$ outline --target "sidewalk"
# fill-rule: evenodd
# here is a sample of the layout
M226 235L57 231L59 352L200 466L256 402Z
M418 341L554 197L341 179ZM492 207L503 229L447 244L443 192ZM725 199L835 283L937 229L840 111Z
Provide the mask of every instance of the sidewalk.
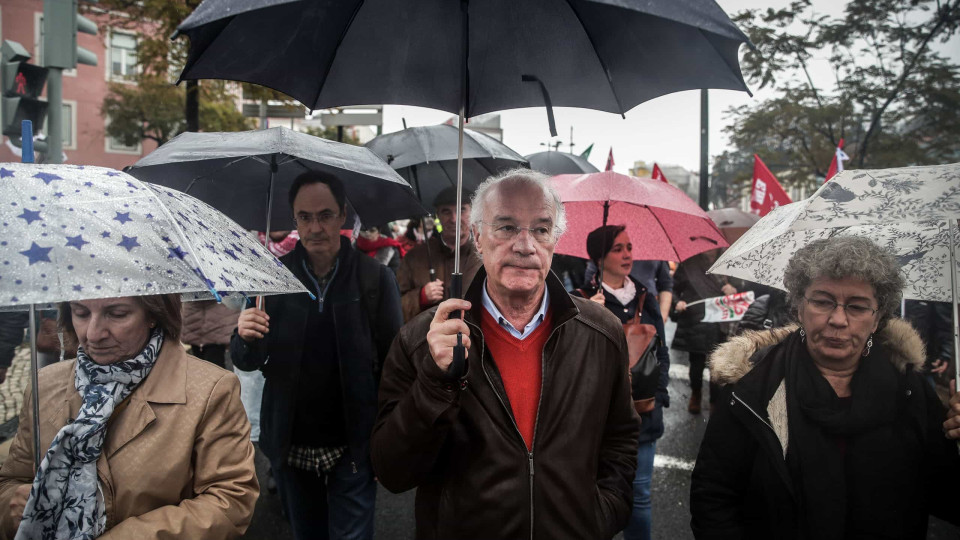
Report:
M11 444L13 436L16 432L16 419L23 404L23 393L30 383L30 369L29 346L21 345L17 350L11 366L8 370L6 380L0 384L0 425L4 429L0 429L0 466L5 460Z

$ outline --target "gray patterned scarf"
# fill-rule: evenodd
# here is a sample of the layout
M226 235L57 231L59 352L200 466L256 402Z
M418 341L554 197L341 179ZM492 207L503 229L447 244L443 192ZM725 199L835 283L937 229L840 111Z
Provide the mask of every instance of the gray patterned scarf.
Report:
M155 363L163 342L163 332L158 327L153 332L144 350L135 358L107 365L100 365L92 361L80 347L78 351L75 385L83 400L76 419L62 428L52 442L36 474L15 540L93 539L104 532L106 521L104 504L98 492L97 460L101 454L108 422L116 406L129 396L148 375Z

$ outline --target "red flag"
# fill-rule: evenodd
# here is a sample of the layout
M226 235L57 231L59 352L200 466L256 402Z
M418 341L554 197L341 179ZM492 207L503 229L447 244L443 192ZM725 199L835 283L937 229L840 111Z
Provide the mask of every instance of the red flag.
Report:
M613 168L615 164L612 150L612 146L609 152L607 161L605 169L605 171L613 171Z
M844 153L842 149L844 145L844 139L841 138L839 142L825 178L825 182L829 181L831 178L839 172L843 171L843 161L849 160L849 157Z
M762 217L779 206L791 203L792 201L776 178L755 153L755 161L750 205L752 212Z
M652 174L652 179L661 181L665 183L669 183L663 174L661 169L659 168L658 164L654 163Z

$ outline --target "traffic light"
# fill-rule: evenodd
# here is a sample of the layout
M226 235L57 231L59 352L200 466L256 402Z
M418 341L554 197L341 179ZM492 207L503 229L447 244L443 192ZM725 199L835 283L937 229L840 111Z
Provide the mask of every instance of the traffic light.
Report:
M21 44L8 40L4 40L0 52L2 56L2 66L0 66L0 76L2 84L2 107L0 107L0 123L3 135L19 138L21 131L21 121L31 120L34 126L42 126L47 112L47 101L40 99L47 79L48 69L27 63L31 56Z
M97 27L95 23L77 13L78 0L44 0L44 12L43 19L44 33L44 63L46 67L66 69L75 69L78 63L94 66L98 65L96 54L77 45L77 33L81 32L97 36Z

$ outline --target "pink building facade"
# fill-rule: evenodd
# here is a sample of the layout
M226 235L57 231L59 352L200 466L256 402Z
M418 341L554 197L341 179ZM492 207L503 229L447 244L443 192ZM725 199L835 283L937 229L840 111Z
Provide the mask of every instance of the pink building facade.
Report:
M126 30L112 28L87 13L87 17L98 22L98 36L78 33L78 45L97 54L98 66L80 65L74 70L64 72L63 81L64 128L63 133L65 163L105 166L120 169L135 162L157 147L153 141L146 141L134 147L128 147L106 136L105 127L108 120L101 115L101 106L110 81L122 82L136 71L136 35ZM20 42L33 56L31 63L43 66L42 35L43 0L0 0L0 39ZM3 137L3 142L0 146L0 162L21 161L12 148L7 137Z

